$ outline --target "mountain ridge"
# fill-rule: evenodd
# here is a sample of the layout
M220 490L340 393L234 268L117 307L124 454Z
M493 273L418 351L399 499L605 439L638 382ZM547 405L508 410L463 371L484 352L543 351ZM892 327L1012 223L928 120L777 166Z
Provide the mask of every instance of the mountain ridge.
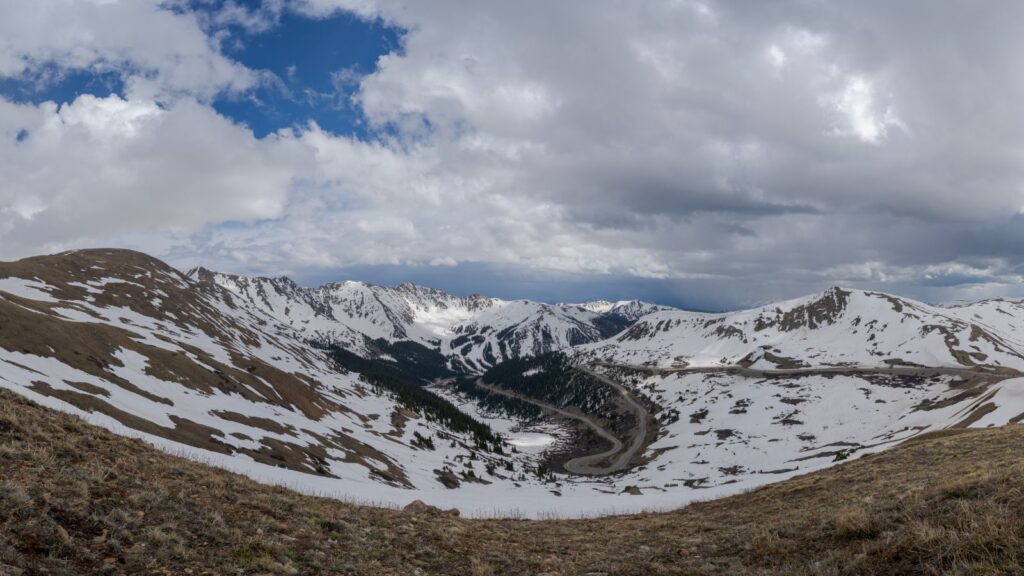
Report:
M1024 303L993 300L942 308L878 292L839 288L750 310L713 314L627 304L622 326L599 324L617 304L563 305L456 296L419 286L377 287L353 281L307 290L286 279L251 279L206 271L188 275L141 253L103 249L70 252L0 264L0 385L45 405L88 417L92 422L251 476L309 491L402 505L414 499L475 514L495 512L495 494L503 496L503 509L530 516L557 513L567 515L674 507L691 500L726 495L833 465L836 461L880 451L923 434L958 427L985 427L1024 420L1024 345ZM485 400L486 390L471 383L495 366L513 395L534 389L543 399L570 402L563 410L599 409L589 421L635 447L635 429L651 432L638 453L616 474L584 478L551 470L551 454L603 454L607 447L581 444L573 423L532 409L519 412ZM617 395L591 381L582 382L578 366L619 384L645 407L642 415L618 420ZM538 358L539 362L501 363L501 359ZM543 361L554 350L565 359Z
M751 309L720 313L676 311L654 312L617 336L615 345L597 343L588 352L599 356L603 348L610 356L628 357L630 352L662 367L740 364L783 367L787 360L825 366L914 364L932 366L1005 366L1024 369L1024 329L1024 304L1013 300L989 301L947 307L934 306L882 292L834 287L819 293ZM901 345L913 342L916 350L900 350ZM775 357L766 359L759 349Z
M669 308L635 300L599 304L600 310L593 310L585 304L553 304L523 300L503 300L480 295L456 296L439 289L409 283L387 286L358 281L332 282L306 289L286 277L254 277L219 273L197 267L187 274L194 279L219 285L314 338L366 351L359 337L382 338L390 341L404 339L440 349L449 358L453 369L480 372L501 361L527 354L537 355L608 337L650 312Z

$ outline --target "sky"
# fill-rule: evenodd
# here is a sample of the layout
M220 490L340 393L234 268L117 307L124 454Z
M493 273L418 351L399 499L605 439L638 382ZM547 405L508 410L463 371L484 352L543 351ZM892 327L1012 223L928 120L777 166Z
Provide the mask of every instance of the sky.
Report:
M0 260L86 247L123 247L145 251L183 269L198 265L233 273L291 276L305 284L352 278L380 283L419 282L451 291L550 301L641 298L689 308L720 311L808 294L836 285L878 289L933 302L1024 296L1024 128L1023 3L1010 1L672 0L459 1L449 0L0 0Z

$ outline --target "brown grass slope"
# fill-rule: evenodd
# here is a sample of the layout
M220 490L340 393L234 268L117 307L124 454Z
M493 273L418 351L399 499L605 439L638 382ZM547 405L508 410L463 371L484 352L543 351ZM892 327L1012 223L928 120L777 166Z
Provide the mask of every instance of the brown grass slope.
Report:
M370 508L301 495L159 452L142 442L117 436L71 416L50 410L0 390L0 573L27 574L586 574L992 574L1021 573L1024 560L1024 472L1019 456L1024 427L950 432L735 497L692 505L677 512L571 521L467 520L425 506L402 511Z

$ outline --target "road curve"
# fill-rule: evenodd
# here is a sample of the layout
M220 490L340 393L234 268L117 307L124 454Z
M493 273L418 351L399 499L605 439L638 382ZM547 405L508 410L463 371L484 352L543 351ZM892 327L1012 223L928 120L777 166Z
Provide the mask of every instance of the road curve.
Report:
M776 369L763 369L732 365L701 367L691 367L669 368L597 361L593 365L627 369L655 374L679 374L722 373L756 378L779 376L818 375L840 375L874 374L917 376L944 375L965 376L1002 376L1007 378L1024 376L1020 371L1005 367L946 367L900 366L871 367L857 366L834 366Z
M603 453L576 458L564 464L567 471L578 474L609 474L626 468L634 457L642 450L648 431L648 423L649 417L646 409L636 399L630 391L620 384L603 375L584 367L577 367L576 369L614 388L633 411L637 421L637 426L633 433L629 444L623 450L621 440L617 450L610 450ZM600 468L593 465L617 454L608 467Z
M642 404L638 402L628 390L620 384L586 368L575 368L580 371L598 379L604 383L611 386L619 393L630 408L635 412L638 424L629 444L625 445L620 439L597 423L588 415L571 412L563 408L486 383L479 379L475 381L475 385L487 391L533 404L545 410L582 423L599 436L612 444L611 448L600 453L582 456L567 461L563 466L568 473L580 475L607 475L625 469L633 458L642 449L648 428L648 413ZM600 465L610 458L613 460L608 465Z

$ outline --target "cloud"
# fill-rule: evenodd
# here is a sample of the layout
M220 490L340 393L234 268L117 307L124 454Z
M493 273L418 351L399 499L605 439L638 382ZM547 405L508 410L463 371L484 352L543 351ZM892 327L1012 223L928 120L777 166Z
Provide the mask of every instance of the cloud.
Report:
M886 137L890 127L908 129L890 107L882 111L878 109L877 97L873 84L861 76L852 76L847 79L842 89L837 93L825 98L825 102L832 105L845 119L848 126L836 129L835 133L839 135L853 135L868 143L877 144Z
M350 268L359 265L442 266L473 264L585 275L672 280L718 304L798 294L836 281L888 286L929 295L1008 290L1019 281L1024 139L1024 73L1015 65L1024 43L1012 24L1024 15L1024 5L870 1L854 3L667 1L625 5L620 2L407 2L396 0L310 0L263 3L258 10L223 1L213 11L165 10L152 1L98 3L66 0L43 7L0 7L0 75L28 77L50 68L120 71L130 86L122 96L31 106L0 102L0 236L7 254L28 253L47 246L118 240L244 271ZM257 139L244 127L216 113L210 104L224 93L245 93L261 76L224 56L218 45L218 26L238 27L253 35L279 25L284 10L315 19L346 13L404 28L401 48L383 57L369 76L337 75L348 91L357 82L355 103L371 130L367 141L331 133L314 124Z
M221 55L217 41L207 36L191 12L174 12L164 9L158 0L54 0L28 4L16 2L0 2L0 77L37 77L41 74L80 70L121 74L133 96L174 96L182 93L208 100L223 91L236 92L244 91L258 81L259 75Z
M231 122L194 100L182 99L166 107L151 101L84 95L67 104L19 105L0 99L0 207L3 255L18 255L48 247L97 242L125 233L144 231L193 231L226 221L255 221L276 218L284 212L291 184L308 168L308 157L288 132L256 141L251 132ZM19 140L14 134L23 132L26 136Z

